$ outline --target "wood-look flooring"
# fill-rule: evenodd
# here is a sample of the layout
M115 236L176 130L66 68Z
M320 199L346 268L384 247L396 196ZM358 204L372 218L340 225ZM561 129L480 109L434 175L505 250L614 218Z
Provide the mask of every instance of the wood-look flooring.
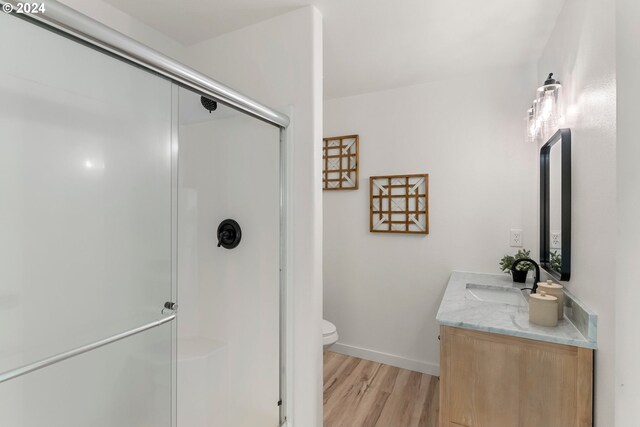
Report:
M439 389L438 378L428 375L327 351L324 354L324 427L438 427L438 393Z

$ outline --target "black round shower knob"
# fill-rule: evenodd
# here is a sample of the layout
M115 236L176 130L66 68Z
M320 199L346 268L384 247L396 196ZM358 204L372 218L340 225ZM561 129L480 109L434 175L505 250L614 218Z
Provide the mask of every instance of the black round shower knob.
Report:
M242 235L240 226L235 220L231 219L224 219L219 225L217 231L218 247L223 247L227 249L232 249L238 246L241 240Z

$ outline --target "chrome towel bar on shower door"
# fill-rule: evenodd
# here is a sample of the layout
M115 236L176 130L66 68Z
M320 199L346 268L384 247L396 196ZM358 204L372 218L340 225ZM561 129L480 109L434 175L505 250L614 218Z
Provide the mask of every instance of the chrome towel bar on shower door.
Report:
M170 315L144 325L129 330L74 349L41 360L15 369L0 373L0 383L10 380L29 373L46 367L79 355L99 348L164 324L174 320L176 317L176 312Z

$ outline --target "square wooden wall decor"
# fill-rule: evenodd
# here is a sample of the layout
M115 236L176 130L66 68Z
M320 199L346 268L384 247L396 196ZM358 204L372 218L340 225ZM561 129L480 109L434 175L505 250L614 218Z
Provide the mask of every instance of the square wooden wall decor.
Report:
M323 190L358 190L359 135L350 135L345 136L332 137L323 139Z
M413 174L409 175L375 176L370 177L370 232L394 233L429 234L428 207L428 174Z

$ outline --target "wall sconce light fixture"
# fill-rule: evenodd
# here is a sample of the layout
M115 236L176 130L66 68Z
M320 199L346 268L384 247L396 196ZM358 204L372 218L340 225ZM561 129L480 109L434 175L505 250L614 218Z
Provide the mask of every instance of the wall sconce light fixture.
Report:
M543 85L537 89L536 96L533 102L532 107L528 110L526 120L526 136L528 141L533 142L538 142L543 141L557 131L562 122L562 86L559 81L553 78L553 73L550 73Z

